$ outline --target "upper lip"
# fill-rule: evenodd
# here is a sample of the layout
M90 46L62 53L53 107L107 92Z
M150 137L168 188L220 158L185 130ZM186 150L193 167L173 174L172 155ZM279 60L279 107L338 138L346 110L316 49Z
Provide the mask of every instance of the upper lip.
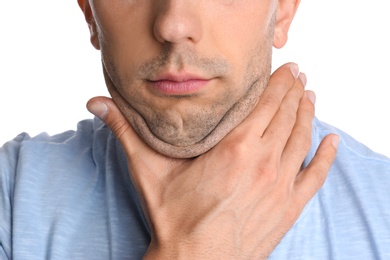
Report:
M183 72L179 73L163 73L149 80L153 82L158 81L164 81L183 82L193 80L208 80L208 78L203 77L193 73Z

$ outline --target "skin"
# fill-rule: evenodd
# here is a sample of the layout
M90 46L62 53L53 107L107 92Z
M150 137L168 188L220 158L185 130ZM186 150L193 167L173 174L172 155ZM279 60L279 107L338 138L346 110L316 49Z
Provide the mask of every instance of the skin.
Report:
M268 82L271 69L271 52L273 43L277 48L284 45L289 25L297 7L297 1L273 1L267 0L219 1L113 1L95 0L82 4L91 32L91 40L96 49L101 49L104 74L109 92L120 109L141 138L155 150L171 157L184 158L195 157L207 151L217 143L251 112ZM150 81L166 73L178 74L190 73L209 80L206 87L194 93L177 95L161 94L154 89Z
M313 92L304 92L303 86L304 78L295 80L290 72L288 63L276 71L253 112L214 147L206 153L194 159L177 159L165 156L152 149L141 140L112 100L104 97L97 97L90 100L87 106L92 113L101 118L112 130L123 146L127 156L130 176L141 199L142 206L151 230L151 242L145 255L144 259L266 259L295 222L306 204L322 186L336 154L339 138L333 134L325 137L308 167L301 169L302 163L311 145L311 122L314 116Z
M269 58L272 39L275 47L282 47L287 39L287 31L299 2L291 0L269 1L162 1L140 1L100 0L90 1L78 0L90 27L93 46L102 49L106 80L112 99L104 97L94 97L86 104L90 112L102 119L118 138L127 156L130 177L140 197L143 209L151 230L151 241L144 259L265 259L274 249L299 216L306 204L322 186L335 157L339 138L333 134L325 137L308 167L302 169L302 163L311 145L312 123L314 115L315 93L303 90L307 79L299 70L296 64L287 64L276 70L268 82ZM147 124L157 124L168 132L167 136L157 138L170 140L170 130L177 134L177 143L172 146L184 145L191 146L193 136L210 135L204 122L212 121L219 122L242 100L251 99L256 101L238 107L237 117L243 116L238 123L231 124L231 129L203 153L194 158L182 158L165 154L151 144L131 118L143 115ZM176 71L189 68L212 74L216 72L222 73L205 88L193 95L179 97L159 96L154 93L141 75L167 68ZM194 130L177 121L197 120L201 118ZM211 63L210 71L202 71L202 63L207 58ZM211 132L220 132L218 123L211 127ZM140 37L133 40L127 36L133 33ZM163 119L154 121L153 112ZM232 30L231 28L245 28L245 32ZM237 33L243 38L236 41ZM221 103L220 96L228 99ZM142 106L150 103L149 110ZM140 107L139 111L129 106ZM236 14L240 19L232 19ZM196 111L204 108L205 112ZM194 33L190 38L188 32Z

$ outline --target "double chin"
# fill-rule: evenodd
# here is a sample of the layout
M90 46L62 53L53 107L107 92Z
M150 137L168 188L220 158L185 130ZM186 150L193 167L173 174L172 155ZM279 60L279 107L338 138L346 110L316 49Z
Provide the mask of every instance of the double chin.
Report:
M116 90L111 88L110 92L114 100L133 128L142 140L158 153L174 158L191 158L196 157L205 153L211 149L216 145L231 131L246 118L255 106L262 91L262 86L252 86L243 97L239 100L225 113L220 121L209 131L198 139L200 141L192 142L190 139L187 143L185 139L179 140L164 140L152 131L144 117L140 113L124 100ZM261 84L253 84L256 85L263 85Z
M135 131L143 141L153 149L159 153L174 158L192 158L204 154L218 144L223 138L246 118L256 105L260 95L263 91L265 84L265 79L259 79L252 83L247 92L236 102L220 117L221 119L216 122L208 129L202 133L191 133L191 128L187 130L186 136L197 136L195 140L186 139L185 135L181 138L175 139L174 135L169 138L164 138L164 127L156 126L160 130L156 131L155 127L152 128L148 125L156 125L156 122L147 122L146 118L149 120L154 117L146 117L138 111L121 95L113 84L106 70L104 68L104 75L108 89L114 101L117 105ZM199 129L204 126L198 126ZM191 120L190 116L187 120ZM200 120L199 124L203 124Z

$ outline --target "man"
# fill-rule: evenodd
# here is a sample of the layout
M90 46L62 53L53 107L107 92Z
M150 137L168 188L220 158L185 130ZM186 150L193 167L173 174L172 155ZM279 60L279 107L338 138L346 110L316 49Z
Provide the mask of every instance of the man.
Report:
M31 139L25 134L3 146L0 157L2 193L1 257L23 259L87 259L166 258L255 259L268 257L281 258L379 258L388 256L389 228L387 187L390 183L388 159L374 154L343 133L314 119L313 127L315 93L303 91L306 79L295 64L283 65L269 80L272 45L279 48L285 44L289 27L298 5L298 0L259 1L130 1L78 0L90 28L92 44L102 51L103 70L108 88L113 99L95 98L88 103L88 109L106 123L107 127L99 120L81 122L77 132L68 132L53 137L39 136ZM341 145L324 187L318 192L335 157L339 138L331 133L341 134Z

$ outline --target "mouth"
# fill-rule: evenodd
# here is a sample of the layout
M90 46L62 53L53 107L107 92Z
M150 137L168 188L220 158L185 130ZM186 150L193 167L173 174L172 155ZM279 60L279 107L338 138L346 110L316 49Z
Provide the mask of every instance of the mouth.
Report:
M206 87L206 85L212 80L196 75L187 73L175 74L170 73L166 74L160 75L154 79L148 80L152 87L153 91L160 95L177 96L189 95L194 94L200 91Z

